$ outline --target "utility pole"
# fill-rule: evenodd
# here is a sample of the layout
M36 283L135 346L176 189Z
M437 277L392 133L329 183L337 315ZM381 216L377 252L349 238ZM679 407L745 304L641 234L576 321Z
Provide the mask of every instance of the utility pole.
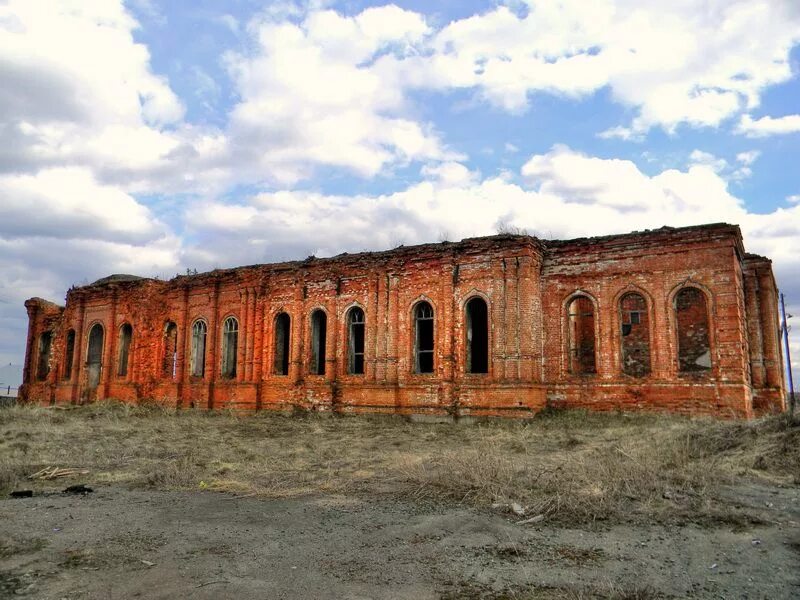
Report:
M787 318L791 318L792 314L787 316L785 308L784 296L781 292L780 297L782 317L782 324L781 326L787 362L788 379L789 387L790 413L793 416L795 407L795 401L791 357L788 336Z

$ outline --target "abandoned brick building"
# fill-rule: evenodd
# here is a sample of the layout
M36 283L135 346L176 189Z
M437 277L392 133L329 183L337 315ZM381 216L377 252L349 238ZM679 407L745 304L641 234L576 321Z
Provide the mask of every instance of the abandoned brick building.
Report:
M304 409L324 411L454 415L530 415L549 405L598 409L645 409L745 417L785 409L785 385L779 338L776 285L768 258L745 253L739 228L726 223L562 241L546 241L525 235L503 235L286 263L258 265L176 277L169 281L115 275L68 291L65 308L35 297L26 302L29 324L22 396L32 402L81 403L109 397L127 401L153 401L186 408Z

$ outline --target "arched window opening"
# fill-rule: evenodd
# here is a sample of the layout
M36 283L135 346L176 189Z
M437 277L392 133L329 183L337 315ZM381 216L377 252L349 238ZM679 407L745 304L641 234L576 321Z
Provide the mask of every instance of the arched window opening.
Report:
M193 377L203 378L205 374L205 366L207 327L206 322L199 320L193 324L192 331L192 348L190 360L190 372Z
M358 307L354 307L349 311L347 320L348 326L348 374L364 374L365 328L364 311Z
M430 304L426 302L419 302L415 308L414 314L415 320L415 346L414 361L415 359L414 371L421 374L434 372L434 317L433 310Z
M311 374L324 375L325 371L326 351L326 339L327 317L326 313L322 310L316 310L312 313L311 322Z
M275 375L288 375L289 371L290 343L290 327L291 321L289 315L285 312L279 314L275 319L274 368Z
M222 354L221 375L224 378L235 378L237 371L238 330L238 321L233 317L228 317L223 324Z
M72 379L72 371L74 358L75 336L75 329L70 329L67 334L66 339L65 353L64 370L63 377L67 380Z
M642 377L648 375L651 370L650 343L650 333L649 318L645 298L639 293L627 293L620 300L621 344L621 356L622 370L624 374L635 377Z
M119 339L119 346L118 369L117 375L121 377L127 376L130 348L133 330L131 325L126 323L120 328Z
M164 378L176 379L177 375L177 371L178 329L176 324L172 321L168 321L165 326L164 330L162 374Z
M50 362L52 342L52 332L45 332L40 335L39 340L38 350L37 379L40 381L45 381L50 371Z
M468 373L488 373L489 357L488 318L488 308L486 303L481 297L473 297L466 305L466 318L467 352L466 368Z
M99 384L102 365L102 358L104 342L104 331L101 324L97 323L91 327L88 339L87 360L87 385L89 389L95 389Z
M705 294L699 289L692 287L688 287L679 291L675 298L675 304L678 338L678 360L680 372L695 373L702 373L711 369L711 357L709 335L708 314Z
M567 308L569 333L569 370L571 374L582 375L596 373L594 309L592 301L587 296L577 296L571 300Z

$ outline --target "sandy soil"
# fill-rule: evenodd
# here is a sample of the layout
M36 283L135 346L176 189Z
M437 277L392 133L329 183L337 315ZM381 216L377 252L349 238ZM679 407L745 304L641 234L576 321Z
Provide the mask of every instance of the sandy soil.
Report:
M456 505L426 504L387 495L316 495L283 499L240 497L212 491L177 492L130 490L119 487L99 487L86 497L44 492L29 499L0 499L0 598L75 599L182 598L293 599L330 598L352 599L587 598L800 598L800 488L748 485L722 490L728 499L749 515L752 522L710 527L689 523L679 525L597 524L580 529L558 527L545 521L521 526L511 513Z

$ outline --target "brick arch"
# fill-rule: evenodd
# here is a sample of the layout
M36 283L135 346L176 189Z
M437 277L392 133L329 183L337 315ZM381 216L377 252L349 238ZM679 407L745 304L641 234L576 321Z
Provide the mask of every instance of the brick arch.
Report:
M644 298L648 329L647 333L649 360L649 372L636 378L642 380L653 376L656 338L655 331L655 302L650 292L646 289L633 283L629 283L618 291L613 298L613 309L611 313L612 329L611 342L614 371L614 375L629 378L635 377L624 372L622 361L622 326L621 303L626 296L634 294Z
M577 375L571 371L571 361L569 309L572 302L577 298L586 298L592 303L593 320L594 372L584 373L588 376L595 376L599 374L599 363L598 358L600 354L599 344L601 340L600 331L600 303L595 295L588 291L580 288L577 288L562 299L561 306L561 322L562 340L560 346L562 349L562 377L572 377Z
M408 304L407 309L407 314L413 315L417 305L421 302L426 302L431 305L435 313L438 311L437 303L432 300L427 294L421 294L416 297Z
M241 375L240 370L240 353L244 346L239 343L239 335L241 331L241 325L239 316L236 312L230 311L221 318L218 325L219 329L218 342L219 353L218 357L219 373L220 378L231 380ZM226 331L226 326L231 320L236 328L230 331Z
M466 309L466 305L473 297L480 297L486 302L490 315L492 304L491 295L487 292L485 292L476 288L472 288L466 293L462 295L459 300L459 308L462 312Z
M679 293L686 289L694 289L700 291L703 295L705 303L708 343L708 350L711 363L710 369L698 373L703 376L715 378L718 374L719 364L718 347L716 337L715 315L716 315L714 294L708 286L690 277L673 286L667 296L668 321L671 329L670 336L673 347L670 358L670 363L673 376L685 376L691 372L680 372L680 348L676 301Z
M352 300L341 309L339 316L341 320L346 320L348 313L354 308L360 308L364 313L366 318L367 310L366 305L361 302L357 300Z
M115 376L129 378L133 364L134 336L135 329L129 320L125 320L119 325L117 334L119 342L116 352L117 356L114 358L116 363L115 368ZM126 339L123 337L127 326L130 335Z
M494 340L493 331L492 304L490 296L486 293L473 287L468 293L464 295L459 303L460 309L458 318L462 326L459 328L460 332L460 342L462 349L459 353L460 361L460 371L464 374L470 376L474 375L491 377L494 363L493 356L493 348ZM472 372L468 371L468 356L469 350L467 336L467 305L475 298L481 299L486 305L487 317L487 332L486 349L487 353L486 362L486 372Z
M312 375L320 376L325 375L328 350L329 334L331 327L329 310L326 306L320 303L311 306L307 312L308 316L307 323L303 336L308 336L307 341L307 350L306 355L302 358L305 364L307 360L307 371ZM320 340L315 335L315 321L314 316L321 312L325 319L324 334L318 333Z
M267 332L268 346L268 350L267 373L271 376L285 377L290 375L292 360L291 356L293 345L297 343L293 338L292 333L292 329L295 325L294 321L295 319L288 307L283 304L276 309L270 311L270 317L271 329ZM285 314L289 321L288 326L284 334L284 347L281 354L280 365L278 363L278 351L276 338L278 331L278 319Z
M409 318L407 330L408 331L405 356L408 361L408 365L407 369L411 375L430 375L436 372L437 367L436 354L436 349L439 345L437 335L440 329L437 325L437 321L440 317L436 304L431 298L424 294L420 294L411 302L407 308L407 314ZM418 337L416 315L417 307L423 303L429 304L433 312L433 329L432 333L433 343L433 361L432 365L433 371L419 371L417 351Z
M188 346L188 352L189 358L188 362L189 370L189 376L197 378L205 378L209 376L208 369L208 338L210 327L208 318L201 315L193 318L190 322L188 334L186 338ZM203 365L202 370L202 375L197 374L198 370L197 359L200 358L196 355L194 343L194 334L195 328L198 323L202 323L205 327L205 337L203 345L202 360Z
M95 325L100 325L103 333L103 347L105 348L107 342L106 337L106 327L102 319L94 319L88 323L89 324L85 327L84 336L85 341L84 348L80 350L84 358L84 362L88 361L89 336Z
M367 350L370 346L371 339L367 325L368 313L366 305L356 300L353 300L345 306L341 312L341 316L339 324L340 329L338 337L342 342L340 345L340 352L337 358L341 365L341 375L347 377L351 376L362 377L366 376L367 364L368 360L371 358ZM350 316L352 311L357 308L362 311L364 318L363 345L363 352L359 353L355 352L351 358L350 346L351 342L350 337Z

